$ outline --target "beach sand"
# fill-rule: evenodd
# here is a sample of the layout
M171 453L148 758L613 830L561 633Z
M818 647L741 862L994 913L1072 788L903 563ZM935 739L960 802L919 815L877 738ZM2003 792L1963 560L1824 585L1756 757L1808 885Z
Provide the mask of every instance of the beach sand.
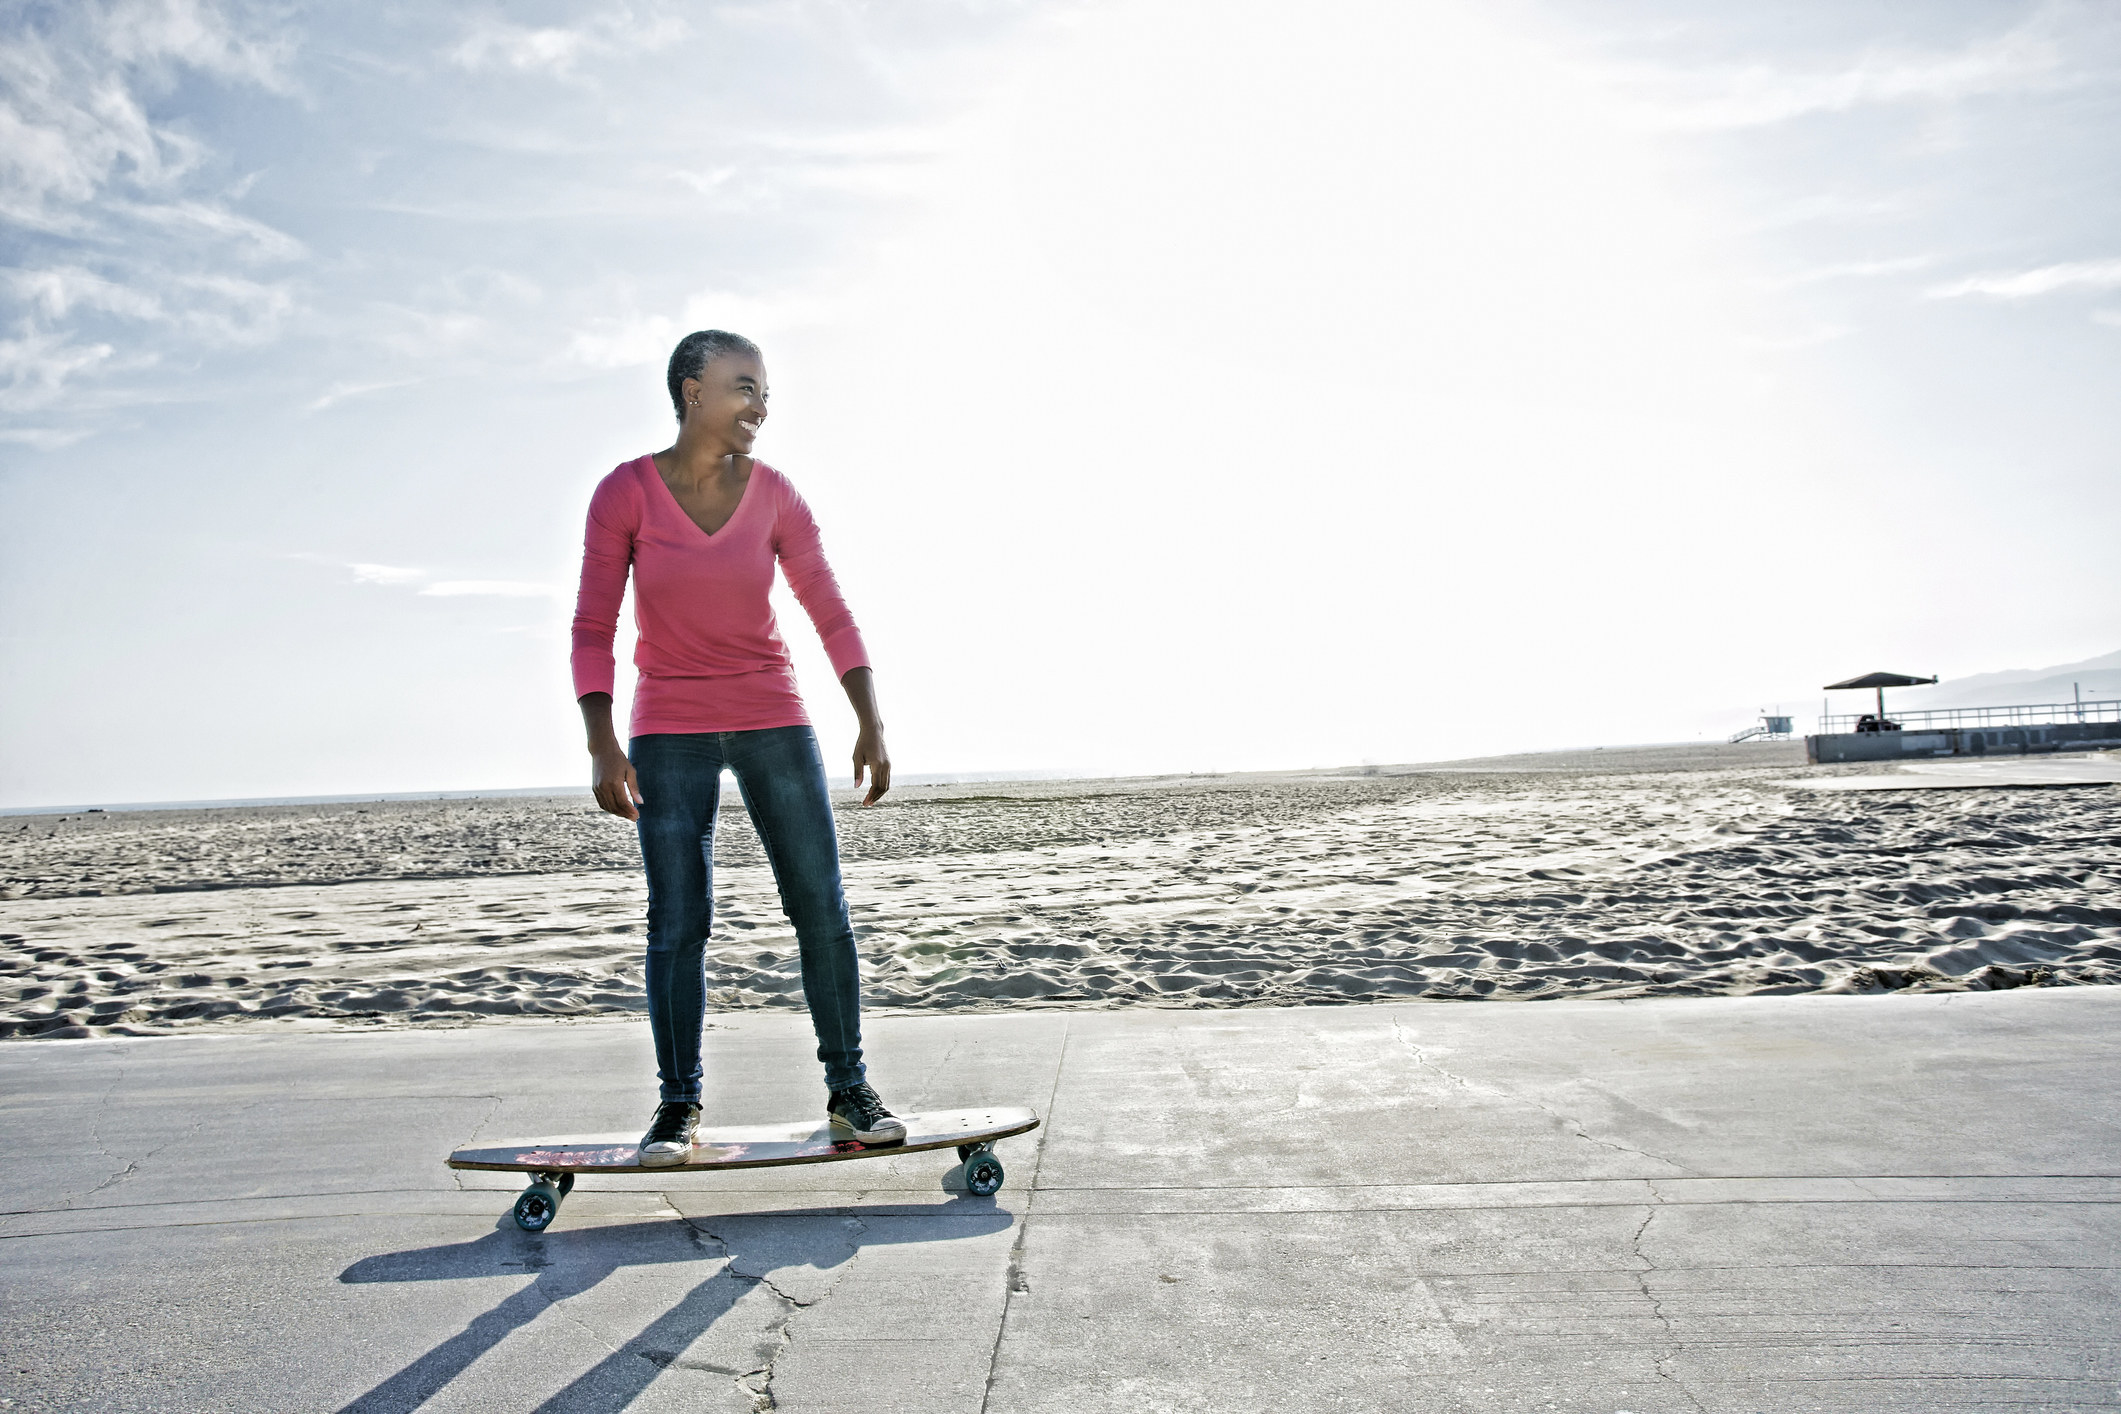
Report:
M1384 1001L1969 989L2121 981L2121 787L1826 793L1801 785L1852 768L1807 768L1793 742L1562 753L1357 771L904 787L873 811L842 798L839 819L870 1008L939 1011L1126 1005L1215 1007ZM0 817L0 1035L19 1037L455 1024L493 1018L605 1016L641 1012L644 889L632 832L580 795ZM757 844L731 789L718 842L718 911L708 961L711 1008L800 1007L797 952Z

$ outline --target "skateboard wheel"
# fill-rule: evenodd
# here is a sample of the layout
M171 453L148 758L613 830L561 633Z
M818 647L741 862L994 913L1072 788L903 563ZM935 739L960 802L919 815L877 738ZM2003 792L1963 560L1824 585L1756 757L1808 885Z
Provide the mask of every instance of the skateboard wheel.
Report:
M560 1197L564 1198L570 1194L575 1185L576 1175L571 1172L560 1174L557 1184L557 1191Z
M979 1196L991 1196L1001 1187L1005 1176L1004 1169L999 1159L990 1152L977 1154L966 1163L964 1174L967 1191Z
M555 1217L561 1200L561 1193L551 1186L541 1182L525 1190L516 1201L513 1211L514 1221L522 1231L534 1233L543 1231Z
M956 1146L956 1153L961 1163L970 1161L975 1154L988 1146L981 1144L963 1144Z

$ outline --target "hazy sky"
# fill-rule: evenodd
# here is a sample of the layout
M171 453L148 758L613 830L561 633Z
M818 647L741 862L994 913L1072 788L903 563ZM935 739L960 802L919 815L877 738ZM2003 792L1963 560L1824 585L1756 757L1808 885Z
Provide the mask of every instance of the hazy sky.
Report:
M227 4L1 4L0 805L520 786L581 778L564 642L587 491L611 466L670 440L661 364L686 329L728 326L765 345L776 401L759 451L804 488L872 648L899 771L1247 769L1722 735L1777 702L1809 718L1823 682L1876 668L1954 675L2073 661L2121 647L2121 8L2110 4L1248 3ZM852 727L806 620L782 616L834 764Z

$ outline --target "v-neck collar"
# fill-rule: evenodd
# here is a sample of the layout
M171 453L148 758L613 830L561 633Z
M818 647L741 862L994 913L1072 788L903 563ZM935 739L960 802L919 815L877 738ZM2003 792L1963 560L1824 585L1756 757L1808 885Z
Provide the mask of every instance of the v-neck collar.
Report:
M710 532L700 525L677 499L657 467L654 455L645 456L645 473L660 491L672 510L705 540L712 541L721 539L744 511L750 500L750 491L760 478L760 473L768 468L754 456L752 471L740 493L739 501L728 517L717 530Z

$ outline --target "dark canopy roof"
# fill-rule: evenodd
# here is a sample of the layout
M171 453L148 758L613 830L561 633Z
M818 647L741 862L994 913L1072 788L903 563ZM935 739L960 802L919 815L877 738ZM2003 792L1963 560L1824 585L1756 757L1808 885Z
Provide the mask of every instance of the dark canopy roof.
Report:
M1938 677L1919 677L1887 672L1874 672L1866 675L1827 685L1824 690L1855 689L1866 689L1934 684L1938 682Z

